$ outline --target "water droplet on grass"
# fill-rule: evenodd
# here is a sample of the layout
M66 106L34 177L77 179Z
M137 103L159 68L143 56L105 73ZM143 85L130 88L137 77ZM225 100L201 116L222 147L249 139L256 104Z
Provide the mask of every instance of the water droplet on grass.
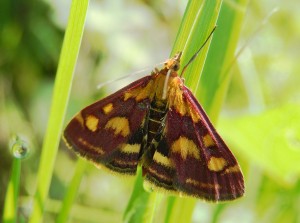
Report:
M12 154L15 158L22 159L26 157L29 153L29 149L28 145L25 141L21 139L17 136L14 136L11 141L10 145L10 149L12 153Z

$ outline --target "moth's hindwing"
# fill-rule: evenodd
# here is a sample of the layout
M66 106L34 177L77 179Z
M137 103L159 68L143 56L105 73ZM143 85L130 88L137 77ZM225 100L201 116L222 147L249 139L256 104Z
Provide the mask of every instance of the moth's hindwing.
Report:
M165 127L162 138L159 143L153 157L152 163L146 168L145 173L146 185L154 190L170 192L184 196L192 196L211 201L216 201L231 200L239 197L244 194L244 185L243 176L239 166L234 156L220 137L215 130L204 111L191 92L184 86L176 85L172 95L172 88L168 99L169 109L167 113Z
M148 95L148 90L144 89L150 84L151 76L146 76L111 95L85 108L75 116L67 126L64 132L64 138L68 146L81 156L95 163L95 165L105 167L115 172L128 175L132 175L136 173L141 145L143 137L143 126L146 114L150 103Z

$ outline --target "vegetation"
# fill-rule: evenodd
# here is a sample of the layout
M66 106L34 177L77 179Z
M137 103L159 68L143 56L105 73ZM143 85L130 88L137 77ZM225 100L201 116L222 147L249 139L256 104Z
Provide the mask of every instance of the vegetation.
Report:
M0 214L2 222L182 222L242 222L300 222L300 185L299 181L300 165L300 106L299 85L300 81L298 57L299 47L299 18L295 0L289 2L257 1L238 0L230 1L204 1L192 0L185 2L137 0L133 1L91 1L83 0L73 0L73 4L33 1L1 1L0 6L0 153ZM210 44L206 46L184 75L186 85L194 92L221 134L239 161L245 176L246 196L236 201L217 204L207 203L194 199L168 196L144 191L140 172L136 178L124 179L98 169L86 161L79 159L61 143L61 131L72 116L85 106L129 83L138 77L131 77L108 85L98 90L97 85L147 67L152 67L139 75L148 74L153 67L178 51L183 50L183 65L204 41L216 23L217 29Z

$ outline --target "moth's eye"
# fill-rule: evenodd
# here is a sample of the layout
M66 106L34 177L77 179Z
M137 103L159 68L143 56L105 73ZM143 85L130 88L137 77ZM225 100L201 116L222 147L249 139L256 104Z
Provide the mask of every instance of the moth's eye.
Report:
M180 67L180 66L177 62L173 67L174 72L175 71L178 71Z

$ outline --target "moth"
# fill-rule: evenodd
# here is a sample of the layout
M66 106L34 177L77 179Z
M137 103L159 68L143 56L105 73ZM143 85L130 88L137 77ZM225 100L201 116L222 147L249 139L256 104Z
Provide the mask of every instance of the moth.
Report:
M111 95L90 105L82 110L70 121L64 132L65 143L80 156L92 161L95 165L123 175L135 175L139 164L141 166L145 185L155 191L186 196L190 196L214 202L236 199L244 194L244 181L240 167L235 158L213 126L205 112L191 91L184 84L184 80L177 74L180 67L181 51L166 61L162 70L155 69L151 74L132 83Z

